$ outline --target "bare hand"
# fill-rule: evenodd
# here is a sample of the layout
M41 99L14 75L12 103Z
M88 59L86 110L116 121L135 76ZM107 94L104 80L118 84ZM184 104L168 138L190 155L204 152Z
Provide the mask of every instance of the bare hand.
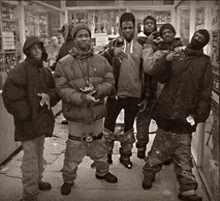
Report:
M49 110L51 109L50 104L50 96L48 94L44 93L38 93L37 95L41 97L40 105L42 106L47 105Z
M97 90L94 90L90 92L85 94L85 99L90 102L98 102L99 100L100 99L96 99L93 95L96 91Z
M115 48L114 51L114 56L117 57L122 58L120 59L124 58L128 59L128 55L125 53L124 53L122 48Z
M89 87L88 85L88 87L80 88L81 91L85 93L88 93L94 91L95 88L94 87L91 83L88 82Z
M166 57L166 60L169 61L174 61L175 60L180 61L183 59L180 57L180 53L178 52L173 52L169 53Z
M142 112L146 109L147 105L147 101L146 100L142 100L141 103L138 104L138 105L140 108L139 112Z

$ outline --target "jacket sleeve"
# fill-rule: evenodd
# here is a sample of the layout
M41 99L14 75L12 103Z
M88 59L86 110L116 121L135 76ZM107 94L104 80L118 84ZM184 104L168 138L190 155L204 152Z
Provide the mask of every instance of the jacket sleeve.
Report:
M64 68L61 62L58 62L56 66L55 72L54 75L55 84L56 90L58 94L61 98L62 99L69 103L72 103L76 105L81 106L84 104L83 95L83 93L78 91L72 87L69 86L68 74L67 76L66 74L63 69L65 69Z
M168 80L171 74L171 63L173 63L166 60L166 55L163 56L157 60L153 66L151 75L154 76L155 79L162 84L166 83Z
M212 94L213 82L213 77L211 63L209 59L209 62L206 63L205 72L204 74L203 85L200 95L200 99L197 110L197 114L195 118L196 123L203 122L205 122L208 117L210 113L211 105L212 97L211 99Z
M4 84L2 94L4 105L7 111L14 116L14 118L18 120L18 121L22 121L29 118L31 114L31 110L28 99L27 90L27 75L25 67L18 65L13 69L11 70L10 71L8 75Z
M104 59L105 71L105 73L102 83L98 84L96 87L96 93L94 95L96 99L98 99L103 98L112 94L114 90L115 82L114 76L113 74L113 70L112 68L106 59Z
M61 99L57 92L56 92L54 80L52 74L50 70L45 68L45 70L48 72L46 72L48 75L49 80L48 81L48 90L44 93L47 93L50 97L50 103L51 107L54 107Z
M159 51L154 52L153 48L145 48L143 51L143 68L145 72L146 73L150 75L152 74L152 69L155 63L158 59L168 53L165 51L157 50Z

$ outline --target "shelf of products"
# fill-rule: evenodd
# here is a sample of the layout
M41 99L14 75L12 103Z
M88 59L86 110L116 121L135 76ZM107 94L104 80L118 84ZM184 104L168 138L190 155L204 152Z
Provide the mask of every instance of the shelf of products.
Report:
M17 61L19 61L21 56L21 46L19 36L19 29L17 16L17 5L15 4L11 4L7 2L1 2L0 8L1 12L1 16L0 17L1 21L0 46L0 50L1 54L0 61L1 65L0 66L0 71L4 71L8 72L9 69L14 67Z

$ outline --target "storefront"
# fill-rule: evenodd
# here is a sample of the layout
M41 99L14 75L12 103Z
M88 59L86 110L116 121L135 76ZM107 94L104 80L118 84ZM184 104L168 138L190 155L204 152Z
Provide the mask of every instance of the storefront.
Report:
M163 2L165 1L160 1L160 4L158 6L158 2L154 1L147 3L143 1L139 1L138 4L134 2L130 1L95 1L93 2L89 1L90 5L82 2L76 1L71 2L67 1L67 11L68 22L73 24L82 23L86 23L90 27L95 47L95 49L97 52L103 48L103 46L107 44L109 40L113 39L119 35L119 19L122 13L129 11L133 13L135 17L136 21L136 25L143 23L144 18L148 15L152 15L157 20L157 24L158 30L161 25L168 22L174 24L175 24L174 9L174 5L164 5Z

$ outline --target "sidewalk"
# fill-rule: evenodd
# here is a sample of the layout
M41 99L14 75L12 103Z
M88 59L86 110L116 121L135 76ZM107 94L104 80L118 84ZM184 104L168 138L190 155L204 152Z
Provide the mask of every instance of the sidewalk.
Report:
M142 173L142 168L144 164L144 160L138 159L136 155L136 149L134 144L132 160L133 164L132 169L126 169L119 161L119 142L115 143L113 158L113 163L110 167L110 171L118 177L118 183L114 184L107 183L106 181L95 179L95 169L90 168L92 162L89 157L85 157L78 169L78 174L71 192L68 196L62 196L60 193L60 188L62 184L62 179L61 170L64 158L65 144L68 134L67 125L62 125L61 122L63 119L62 114L56 117L56 124L53 137L45 139L45 157L47 164L44 174L44 180L50 182L52 186L52 190L45 192L40 192L39 201L178 201L178 186L173 169L173 165L164 166L162 171L156 175L156 180L153 185L152 189L146 191L142 187L143 174ZM21 151L6 165L0 169L0 201L16 201L22 198L21 170L20 169L21 161L23 152ZM195 168L194 169L194 173L196 176L199 184L197 192L203 199L203 201L210 201L207 195L203 185ZM155 134L150 134L151 144ZM153 123L151 130L155 129Z

